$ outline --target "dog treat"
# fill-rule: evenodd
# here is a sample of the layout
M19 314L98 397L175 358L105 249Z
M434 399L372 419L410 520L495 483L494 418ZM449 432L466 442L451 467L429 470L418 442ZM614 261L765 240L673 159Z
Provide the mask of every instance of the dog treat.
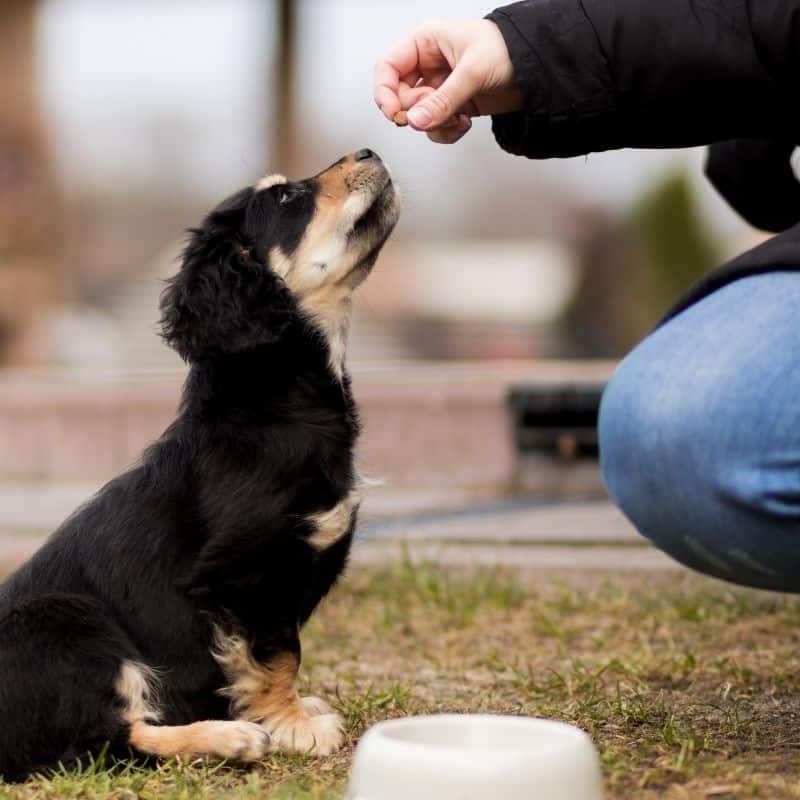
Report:
M408 126L407 111L401 110L394 115L393 120L395 124L399 127L403 127Z

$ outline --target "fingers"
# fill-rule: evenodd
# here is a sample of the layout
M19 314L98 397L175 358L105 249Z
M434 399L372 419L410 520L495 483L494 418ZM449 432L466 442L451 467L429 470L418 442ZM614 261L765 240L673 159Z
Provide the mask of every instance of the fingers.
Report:
M374 98L375 102L386 118L391 120L396 113L401 109L401 102L398 96L398 83L394 79L396 74L388 65L381 63L376 66L375 75Z
M444 47L439 35L433 32L433 25L428 25L394 46L375 67L374 86L374 99L386 118L392 122L399 111L406 110L408 121L412 128L426 133L432 141L445 144L455 143L471 129L471 117L483 113L474 98L481 89L486 78L486 67L475 53L459 53L459 47Z
M403 81L399 83L398 95L402 109L407 110L414 106L428 94L435 90L428 86L409 86Z
M481 80L476 70L462 60L436 91L431 92L408 111L408 121L415 129L428 131L436 128L457 114L462 107L467 106L481 86Z
M468 109L460 109L458 114L444 121L441 125L427 131L428 138L439 143L453 143L462 137L472 126ZM404 111L419 103L426 96L435 90L429 86L423 86L411 87L400 81L399 97Z
M426 135L431 141L440 144L454 144L469 132L472 126L472 122L470 118L463 114L459 114L455 119L454 124L449 124L428 132Z
M415 40L410 38L397 43L375 67L374 76L374 101L390 121L397 112L401 110L401 102L398 94L401 78L413 74L417 68L419 59Z

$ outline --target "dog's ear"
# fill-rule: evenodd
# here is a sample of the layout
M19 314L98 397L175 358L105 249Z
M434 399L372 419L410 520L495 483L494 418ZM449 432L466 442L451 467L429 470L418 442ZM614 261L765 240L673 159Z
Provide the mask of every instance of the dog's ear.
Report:
M242 234L245 212L253 189L246 189L227 199L208 216L201 227L190 231L190 239L183 253L181 270L167 282L161 297L161 320L162 338L186 360L190 362L254 349L278 341L296 314L296 307L290 292L281 279L265 264L257 262L251 253L252 244L244 239Z

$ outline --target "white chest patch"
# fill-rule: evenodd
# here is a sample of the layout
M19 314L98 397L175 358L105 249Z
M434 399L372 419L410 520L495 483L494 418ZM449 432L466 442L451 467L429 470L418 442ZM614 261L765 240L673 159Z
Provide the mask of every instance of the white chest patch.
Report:
M347 534L350 528L352 518L361 501L361 493L357 487L349 492L345 498L332 508L309 517L309 521L314 527L314 531L308 539L309 544L317 551L322 551L332 546Z

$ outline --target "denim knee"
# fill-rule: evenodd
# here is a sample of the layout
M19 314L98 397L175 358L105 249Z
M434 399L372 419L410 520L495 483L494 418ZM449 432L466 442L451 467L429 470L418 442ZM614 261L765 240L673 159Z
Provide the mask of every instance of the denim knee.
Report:
M643 342L621 365L604 393L599 422L601 466L608 493L641 534L679 561L696 570L737 583L789 591L800 590L800 450L792 444L776 408L771 415L760 383L738 378L724 366L724 358L691 363L689 353L663 349L663 336ZM725 375L715 372L723 364Z
M607 389L601 408L599 427L602 470L609 493L641 533L678 560L698 570L734 582L776 590L800 592L800 372L796 369L800 338L796 309L800 303L800 273L775 272L739 280L717 291L649 336L624 360Z
M599 419L600 462L604 482L609 495L642 534L651 538L657 535L668 536L672 527L668 518L684 493L681 485L686 476L685 469L675 463L675 454L681 450L680 440L686 435L683 429L686 418L677 404L665 397L638 369L637 356L635 351L618 369L603 395Z
M715 536L716 493L713 488L718 464L713 458L696 458L697 436L714 436L709 426L701 433L703 422L696 419L696 403L673 382L667 384L659 380L642 360L646 355L635 351L621 366L607 388L602 401L599 423L601 466L605 485L611 497L640 533L679 562L696 570L719 577L733 579L726 562L717 552L721 541Z

